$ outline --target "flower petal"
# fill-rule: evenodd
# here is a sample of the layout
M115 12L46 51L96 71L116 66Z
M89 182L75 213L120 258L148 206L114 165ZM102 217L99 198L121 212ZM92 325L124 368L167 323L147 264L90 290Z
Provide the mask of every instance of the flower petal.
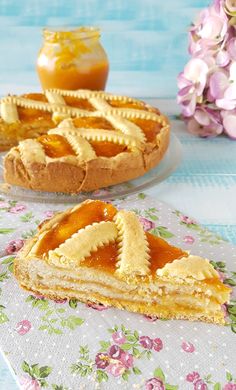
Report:
M236 114L234 113L226 115L223 119L223 124L225 132L227 133L229 137L236 140Z
M216 99L220 99L223 98L224 93L229 84L228 78L225 73L219 71L214 73L213 73L211 77L210 78L209 84L211 96L212 96Z

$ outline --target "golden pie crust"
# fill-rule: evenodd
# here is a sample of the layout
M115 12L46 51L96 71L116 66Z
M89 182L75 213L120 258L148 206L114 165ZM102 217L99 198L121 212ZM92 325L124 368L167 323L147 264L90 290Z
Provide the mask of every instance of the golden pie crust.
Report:
M84 302L94 302L148 315L154 315L160 318L200 320L220 324L225 323L222 305L229 300L231 289L222 283L217 272L207 259L197 256L191 255L179 248L172 246L162 239L144 231L141 223L137 215L130 211L116 209L113 205L98 201L92 201L88 200L71 209L56 215L39 227L38 233L34 237L27 241L24 247L19 253L14 264L14 273L19 282L20 286L29 291L54 299L74 298Z
M143 175L158 164L163 157L168 147L170 128L168 119L156 109L136 99L101 92L82 90L75 91L47 90L44 95L34 94L21 97L12 96L1 99L0 144L4 150L13 142L20 143L8 152L4 160L4 178L7 183L30 189L54 192L77 193L81 191L90 191L127 181ZM60 143L58 154L55 152L57 143ZM45 133L49 136L46 140ZM49 147L53 148L53 154Z

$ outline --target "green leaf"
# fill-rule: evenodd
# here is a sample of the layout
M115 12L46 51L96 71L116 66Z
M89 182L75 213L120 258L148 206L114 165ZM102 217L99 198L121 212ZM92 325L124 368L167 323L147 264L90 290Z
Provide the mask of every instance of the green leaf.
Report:
M138 358L140 355L140 351L137 349L139 348L133 347L132 351L134 356L134 357Z
M8 270L12 273L13 273L14 267L14 263L8 265Z
M43 325L38 328L40 330L47 330L48 328L48 326L47 325Z
M5 313L1 311L0 312L0 324L1 324L5 323L9 321L9 319Z
M58 308L60 309L56 309L56 312L60 313L64 313L65 311L65 309L63 308Z
M136 342L137 340L137 338L135 336L129 335L126 337L129 342Z
M131 373L130 370L125 370L123 374L122 375L122 379L126 381L128 381L130 373Z
M20 217L20 220L23 222L27 222L31 221L33 217L33 213L31 212L29 212L25 214Z
M52 328L52 332L48 332L51 333L58 334L62 334L63 333L62 330L61 330L57 328Z
M55 390L68 390L68 387L63 387L65 386L61 385L52 384L52 389Z
M139 368L134 366L133 369L134 374L139 375L141 374L141 370Z
M227 284L231 286L236 286L236 281L232 280L234 279L229 278L224 280L224 284Z
M150 360L152 356L152 355L151 351L147 351L146 354L147 354L147 358Z
M132 344L126 343L124 343L121 348L125 351L128 350L130 350L132 348Z
M163 381L165 381L165 376L161 368L159 366L156 370L155 368L154 375L154 376L162 380Z
M122 323L121 328L122 332L126 332L126 329L124 325Z
M36 378L40 378L40 367L39 369L38 364L36 364L32 366L31 367L32 370L31 371L34 377Z
M45 378L52 372L52 368L48 366L44 366L40 368L39 373L39 377L41 378Z
M14 261L15 257L11 256L7 258L2 261L2 264L10 264Z
M9 279L9 276L6 270L5 272L1 273L0 276L0 282L2 282L6 279Z
M97 370L96 373L96 379L100 384L103 381L107 381L108 379L108 377L107 373L101 370Z
M134 337L137 339L135 340L139 340L139 334L135 329L134 333Z
M218 382L219 383L215 383L213 389L214 390L221 390L221 384Z
M145 199L147 195L143 193L139 193L138 196L139 199Z
M16 230L13 228L0 228L0 234L8 234L13 232L14 231Z
M160 236L160 237L165 238L170 238L174 237L174 234L169 231L168 230L166 227L160 226L162 227L157 227L157 230Z
M76 299L70 299L69 302L69 306L74 309L76 309L78 304L78 300Z
M105 351L110 347L111 343L109 342L103 341L101 341L99 342L103 350L105 350Z
M35 297L31 295L30 295L26 298L25 302L31 302L35 300Z
M232 374L228 371L226 373L226 378L230 383L233 379Z
M236 333L236 323L232 324L231 323L231 328L232 332Z
M29 374L31 374L31 368L27 362L25 361L24 360L21 367L23 371Z
M236 316L236 305L235 305L231 307L228 307L228 312L232 314L235 314Z
M178 386L176 385L171 385L167 383L165 385L165 390L178 390Z

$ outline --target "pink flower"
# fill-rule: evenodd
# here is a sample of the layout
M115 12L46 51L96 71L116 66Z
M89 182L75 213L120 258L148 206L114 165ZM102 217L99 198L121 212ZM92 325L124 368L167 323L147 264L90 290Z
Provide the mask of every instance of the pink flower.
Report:
M121 355L120 360L122 363L127 369L133 367L133 356L130 354L126 352L123 352Z
M158 317L154 316L152 316L144 315L144 317L147 321L152 322L154 322L158 320Z
M223 390L236 390L236 384L231 383L227 383L223 388Z
M163 348L163 343L161 339L159 338L155 338L153 341L153 349L158 352L162 350Z
M26 320L23 320L19 322L16 325L16 330L19 335L26 335L24 334L28 333L32 326L30 321Z
M109 364L110 359L107 353L98 353L95 358L95 363L97 368L101 369L105 369Z
M194 383L194 390L207 390L208 388L207 384L201 379L199 379L195 382Z
M189 342L185 341L184 341L181 346L184 351L188 353L193 353L195 350L195 348L193 344Z
M93 302L88 302L86 305L86 306L95 310L100 311L106 310L110 307L108 306L106 306L102 304L101 303L97 304Z
M113 332L112 337L113 341L118 344L122 344L125 343L126 339L123 333L121 332L123 331L118 331L114 333Z
M143 217L139 217L139 220L143 226L144 230L144 231L148 231L154 228L155 228L155 223Z
M220 281L224 282L225 278L226 280L226 275L222 272L217 270L220 280Z
M63 299L53 299L54 302L58 304L63 304L67 302L67 298Z
M194 237L190 236L191 235L186 235L183 239L184 242L188 244L193 244L195 240Z
M111 358L114 359L120 359L121 355L122 355L123 351L118 345L112 345L109 349L108 353Z
M191 372L193 373L189 373L186 377L186 381L190 382L194 382L200 378L200 376L198 372Z
M208 70L208 65L202 59L198 58L192 58L187 64L184 69L184 72L178 76L178 84L179 90L177 98L178 103L181 104L182 111L183 115L187 117L191 117L194 113L196 108L197 103L201 97L204 89L206 85Z
M13 254L17 252L23 247L24 243L24 241L20 239L15 239L17 240L13 240L8 243L5 249L6 253L9 254Z
M49 218L53 217L56 212L51 210L48 210L44 212L44 213L47 218Z
M194 115L187 121L187 127L189 132L196 135L203 137L209 137L216 136L222 133L223 131L222 119L219 111L211 109L206 106L198 106L195 111Z
M40 390L41 388L40 383L35 379L34 379L27 375L20 377L20 381L21 389L24 390Z
M145 384L145 390L165 390L165 387L162 381L160 380L162 379L156 378L152 378L148 380L147 380Z
M189 217L184 215L181 215L180 218L181 222L182 222L187 225L194 224L196 224L196 221Z
M229 111L221 111L221 115L223 119L223 124L225 132L229 137L235 140L236 138L236 109Z
M153 345L153 341L150 337L146 336L143 336L139 337L139 342L142 347L146 349L150 349L148 350L152 349Z
M9 208L9 204L7 202L1 201L0 204L0 209L2 209Z
M126 369L124 365L119 361L118 361L114 363L110 363L106 368L106 370L107 372L115 377L117 377L123 374Z
M10 208L9 212L15 214L19 213L25 210L26 208L26 206L24 205L19 205L21 204L17 205L13 207Z

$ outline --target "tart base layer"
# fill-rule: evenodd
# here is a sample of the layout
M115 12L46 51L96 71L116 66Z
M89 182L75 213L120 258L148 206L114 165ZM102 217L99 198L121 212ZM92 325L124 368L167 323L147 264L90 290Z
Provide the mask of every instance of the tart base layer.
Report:
M65 161L54 161L44 164L32 161L33 162L27 165L27 169L16 146L6 156L4 160L4 180L9 184L19 186L28 189L32 189L38 191L73 193L86 192L132 180L143 175L158 164L162 159L165 154L169 144L169 129L165 128L159 135L159 144L148 150L122 153L114 157L109 159L101 157L79 164L72 164Z

